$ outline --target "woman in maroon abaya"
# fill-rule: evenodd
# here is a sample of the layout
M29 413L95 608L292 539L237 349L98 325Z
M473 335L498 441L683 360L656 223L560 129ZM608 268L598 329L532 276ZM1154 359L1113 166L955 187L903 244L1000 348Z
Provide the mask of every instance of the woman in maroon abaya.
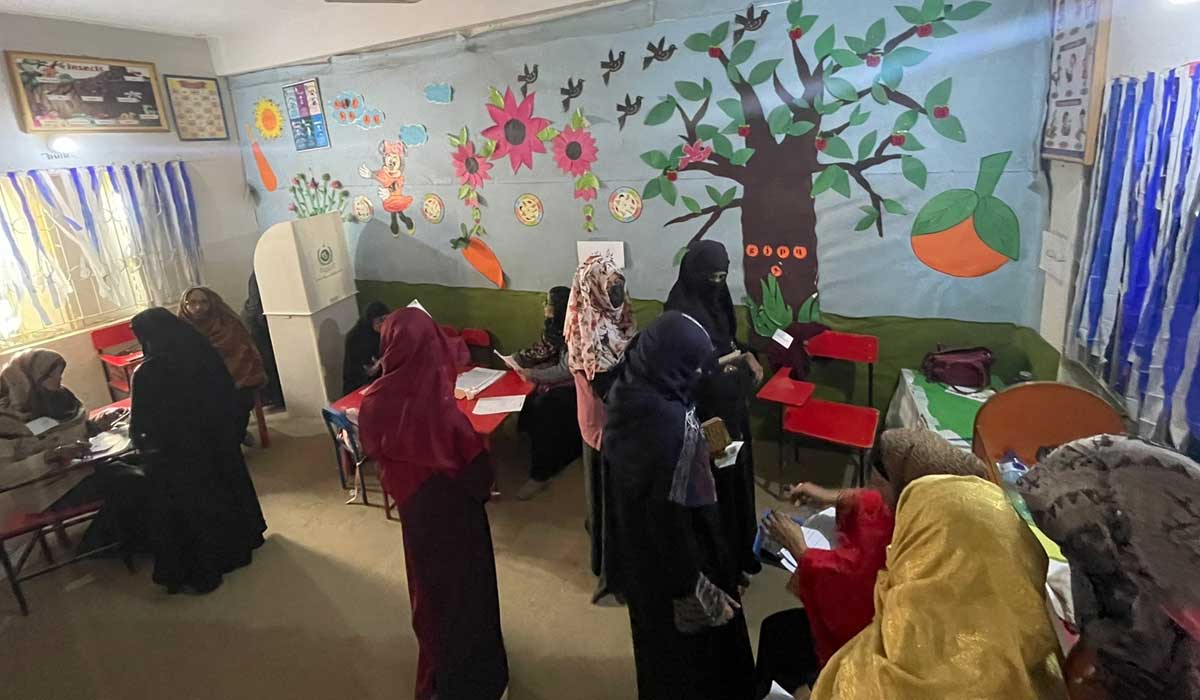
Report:
M359 422L364 451L380 465L384 488L397 504L402 523L413 626L420 648L415 699L423 700L497 700L504 694L508 681L507 659L502 636L494 556L485 506L495 471L483 441L457 406L453 394L456 372L453 353L443 333L423 310L408 307L389 315L381 330L382 376L365 391Z

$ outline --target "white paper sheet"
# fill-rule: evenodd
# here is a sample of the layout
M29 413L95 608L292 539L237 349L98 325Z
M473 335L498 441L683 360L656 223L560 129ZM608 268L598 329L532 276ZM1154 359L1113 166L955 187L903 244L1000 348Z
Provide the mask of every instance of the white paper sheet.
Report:
M514 413L522 410L526 398L523 394L514 396L492 397L480 399L477 403L473 411L475 415L490 415Z
M494 354L500 359L509 367L515 371L518 371L522 369L517 363L512 355L503 355L497 350L493 350Z
M496 382L505 375L504 371L477 367L461 374L457 377L455 388L456 394L460 392L466 394L468 398L473 398Z
M577 241L577 249L578 261L581 265L589 256L596 254L611 254L616 265L620 270L625 268L624 243L619 241Z
M415 308L419 309L424 312L432 318L432 316L418 300L414 299L408 306L408 308Z
M794 337L782 329L777 329L772 338L773 341L785 349L789 349L794 341Z
M744 444L744 441L737 441L731 443L726 449L724 455L715 460L715 466L720 469L728 468L736 464L738 456Z
M34 436L38 436L60 425L59 421L49 417L40 417L26 423L27 426Z

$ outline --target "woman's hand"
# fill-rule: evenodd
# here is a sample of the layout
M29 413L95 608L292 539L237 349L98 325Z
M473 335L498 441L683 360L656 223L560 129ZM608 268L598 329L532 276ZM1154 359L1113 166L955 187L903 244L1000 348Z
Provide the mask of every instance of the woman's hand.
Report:
M89 444L85 442L75 442L77 443L68 444L57 447L50 451L46 456L47 461L57 466L64 466L84 456L88 452Z
M796 506L807 505L831 506L836 504L841 494L840 490L828 489L809 482L803 482L788 489L787 496Z
M804 538L803 532L798 524L788 515L772 510L764 521L766 531L769 536L784 547L798 560L805 554L808 548Z
M764 370L757 358L752 352L746 352L743 356L754 377L756 384L762 384L765 374Z
M126 415L125 411L118 409L113 409L105 412L94 419L93 423L97 431L102 432L108 432Z

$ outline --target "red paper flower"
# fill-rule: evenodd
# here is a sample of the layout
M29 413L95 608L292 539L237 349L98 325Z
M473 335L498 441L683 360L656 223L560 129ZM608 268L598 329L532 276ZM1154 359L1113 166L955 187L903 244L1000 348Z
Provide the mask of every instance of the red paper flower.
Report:
M700 163L705 161L713 154L713 148L705 145L702 141L698 141L690 146L685 144L683 148L684 154L679 163L679 170L683 170L692 163Z
M469 141L464 145L459 147L453 156L454 169L459 182L477 190L483 187L484 182L490 179L489 171L493 167L492 163L478 156L473 142Z
M521 164L532 170L534 153L545 153L546 149L537 135L551 124L549 120L533 116L535 101L535 94L529 94L518 106L511 88L507 88L503 100L503 108L488 103L487 109L495 125L483 130L483 136L496 142L497 148L493 157L499 159L507 155L510 159L514 173L518 172Z
M335 180L330 183L330 187L335 190L339 190L343 189L343 184L340 180Z
M583 129L567 128L554 139L552 144L555 161L562 172L576 177L580 177L589 171L596 161L598 156L598 149L594 138L589 132Z
M575 199L586 201L591 201L596 199L599 191L595 188L587 188L585 189L577 189L575 192Z

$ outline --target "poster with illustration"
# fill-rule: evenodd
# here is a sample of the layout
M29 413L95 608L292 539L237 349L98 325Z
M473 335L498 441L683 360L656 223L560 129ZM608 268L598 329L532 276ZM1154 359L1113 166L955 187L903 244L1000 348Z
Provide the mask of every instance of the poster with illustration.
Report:
M1051 56L1049 101L1042 141L1044 157L1092 165L1094 161L1103 96L1112 0L1055 0L1053 47Z
M296 149L300 152L329 148L331 144L318 81L315 77L314 78L284 86L283 91L285 106Z
M179 138L183 141L209 141L228 140L229 136L219 84L215 78L165 75L164 78Z

